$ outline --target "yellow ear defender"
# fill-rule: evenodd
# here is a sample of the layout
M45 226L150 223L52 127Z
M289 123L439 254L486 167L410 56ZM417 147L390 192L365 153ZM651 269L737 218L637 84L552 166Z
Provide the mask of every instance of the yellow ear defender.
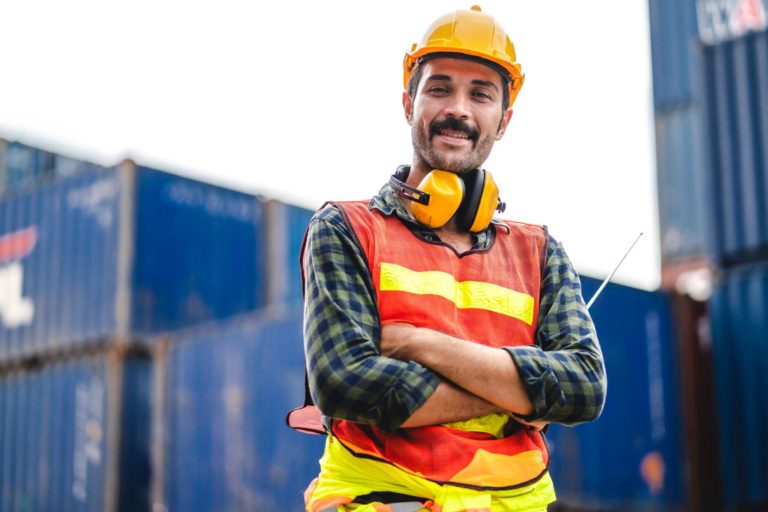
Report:
M416 188L405 184L410 168L402 165L390 179L390 184L401 196L413 201L412 212L415 218L422 224L432 228L439 228L446 224L451 218L456 217L460 229L476 233L484 230L490 223L496 210L503 212L506 206L499 198L498 188L489 172L479 169L459 174L442 170L434 170L427 174Z

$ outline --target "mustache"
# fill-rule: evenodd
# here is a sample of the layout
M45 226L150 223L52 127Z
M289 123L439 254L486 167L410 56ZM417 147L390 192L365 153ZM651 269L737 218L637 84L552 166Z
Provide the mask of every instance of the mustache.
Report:
M464 133L473 141L477 141L479 134L477 128L471 126L463 120L451 117L445 119L440 121L435 120L429 125L429 136L430 140L438 133L443 130L459 131Z

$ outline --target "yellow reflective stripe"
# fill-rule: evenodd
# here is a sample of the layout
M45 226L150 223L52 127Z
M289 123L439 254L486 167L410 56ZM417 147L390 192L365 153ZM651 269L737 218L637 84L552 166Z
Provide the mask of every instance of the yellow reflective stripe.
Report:
M454 303L457 308L472 308L485 310L516 318L531 326L533 321L534 298L530 295L490 283L477 281L456 281L451 274L440 271L414 271L399 265L390 263L382 263L380 274L380 291L397 291L422 295L437 295Z
M556 500L555 490L549 473L545 472L539 480L529 485L507 490L477 490L450 485L437 484L419 475L408 472L390 463L355 456L336 439L329 435L320 464L320 473L316 485L307 495L307 510L323 510L322 505L340 497L344 500L377 492L394 492L433 500L437 506L432 509L452 512L489 506L493 512L519 512L546 511L548 504ZM497 473L497 468L504 468L502 472L517 471L514 465L510 467L503 464L489 467L490 474ZM353 504L347 504L342 510L360 510ZM539 454L538 467L543 468ZM523 452L522 458L528 457L527 452Z

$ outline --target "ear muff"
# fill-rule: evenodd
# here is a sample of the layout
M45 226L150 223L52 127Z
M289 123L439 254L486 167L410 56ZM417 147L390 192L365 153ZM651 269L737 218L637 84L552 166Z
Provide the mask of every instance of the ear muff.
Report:
M496 210L503 212L506 205L499 200L497 187L490 173L484 170L476 170L461 174L435 169L425 176L416 189L406 184L409 168L402 166L390 179L390 184L401 196L412 201L411 210L416 220L422 224L434 229L440 228L455 216L460 229L477 233L483 231L490 223Z
M431 228L438 228L443 226L452 218L459 208L465 193L463 181L456 173L440 170L433 170L424 177L417 188L424 193L429 194L429 200L427 205L417 202L412 203L412 213L419 222Z
M499 206L499 197L498 187L489 172L479 169L461 175L465 185L465 196L457 215L457 223L461 229L476 233L485 229L492 222L493 215Z

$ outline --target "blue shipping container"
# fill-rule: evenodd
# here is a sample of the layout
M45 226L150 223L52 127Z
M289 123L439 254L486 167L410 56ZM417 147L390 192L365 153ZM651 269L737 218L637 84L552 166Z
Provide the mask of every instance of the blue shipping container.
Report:
M704 199L707 194L707 178L704 169L704 149L702 143L701 113L699 108L693 106L655 115L659 209L662 263L667 264L702 255L707 252L707 210Z
M768 338L768 261L758 264L729 269L720 276L710 303L711 329L716 373L715 377L718 412L720 459L720 476L723 500L721 510L762 510L768 508L768 397Z
M591 309L605 359L608 379L608 395L603 413L596 422L574 427L551 425L547 437L551 458L551 472L561 505L591 510L683 510L686 498L682 434L682 419L676 345L668 297L658 292L648 292L610 283ZM592 278L582 278L584 297L590 298L600 283Z
M698 104L702 101L702 63L700 47L704 45L715 45L744 36L749 33L764 30L768 27L768 0L649 0L649 9L654 99L654 108L657 114Z
M149 424L151 377L151 364L147 358L123 356L116 351L83 357L46 363L43 367L14 371L0 376L0 512L54 510L63 512L76 511L149 510Z
M252 310L263 305L265 293L262 241L261 203L259 198L124 162L118 169L98 170L0 199L0 362L65 350L75 345L96 344L117 337L139 336Z
M209 328L191 329L184 333L175 334L169 339L167 357L158 359L165 382L160 402L165 413L156 432L165 432L161 468L155 475L162 479L162 497L156 495L152 501L163 504L168 511L193 510L198 512L230 510L265 512L303 510L302 491L318 473L324 437L298 433L285 426L284 419L288 410L303 402L304 376L301 308L294 307L288 312L265 311L256 315L237 318Z
M700 95L699 85L700 67L698 48L699 40L696 0L649 0L650 32L654 99L654 107L657 114L680 108L686 108L697 102Z
M96 164L75 159L33 147L14 141L0 140L0 195L12 193L45 183L55 179L65 178L83 173L87 173L105 168Z
M706 118L711 199L712 238L711 243L712 260L725 266L752 259L768 257L768 32L764 31L714 46L706 48L704 52L707 114Z
M268 259L267 264L269 279L268 303L295 306L303 304L302 280L300 262L300 253L305 232L314 211L276 201L268 201L265 206L265 230L267 234Z

